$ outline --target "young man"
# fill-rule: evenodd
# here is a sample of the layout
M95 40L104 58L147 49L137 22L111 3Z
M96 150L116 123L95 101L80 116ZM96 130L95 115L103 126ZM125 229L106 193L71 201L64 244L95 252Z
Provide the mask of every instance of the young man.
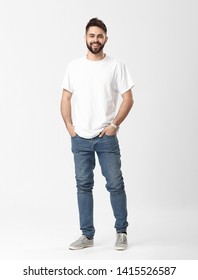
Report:
M102 173L106 180L106 187L110 194L110 199L115 219L116 238L115 249L119 250L123 250L127 248L127 212L125 188L121 170L120 151L117 136L117 132L120 125L126 117L133 105L132 88L134 84L125 65L106 55L103 51L103 49L108 39L106 26L101 20L94 18L87 23L85 37L88 50L87 55L73 61L68 65L62 85L63 91L61 103L61 111L67 130L71 137L72 149L74 157L80 225L82 236L70 245L68 249L80 249L93 246L93 241L95 230L93 222L93 201L92 190L94 183L93 176L93 172L95 165L95 154L97 154ZM116 106L119 93L122 97L122 102L116 115ZM71 97L75 96L74 106L71 110Z

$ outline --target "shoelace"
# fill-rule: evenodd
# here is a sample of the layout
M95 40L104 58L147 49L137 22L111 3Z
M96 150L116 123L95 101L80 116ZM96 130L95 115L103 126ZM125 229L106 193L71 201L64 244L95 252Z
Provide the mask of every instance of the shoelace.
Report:
M118 242L126 242L126 239L124 235L120 235L119 240L118 238Z

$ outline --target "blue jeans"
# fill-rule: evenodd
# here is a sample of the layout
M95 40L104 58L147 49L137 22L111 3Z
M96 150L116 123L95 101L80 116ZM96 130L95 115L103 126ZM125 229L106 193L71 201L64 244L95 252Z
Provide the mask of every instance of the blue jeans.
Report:
M109 136L105 135L101 138L97 137L90 139L85 139L77 135L72 138L72 151L74 155L75 171L76 176L77 192L78 203L80 223L80 228L83 234L89 238L93 238L95 231L93 220L93 198L92 191L94 184L94 175L93 171L95 166L95 153L97 154L101 168L102 173L106 180L106 188L110 194L110 199L115 219L115 227L117 232L125 232L128 225L127 218L126 195L121 169L120 151L117 136Z

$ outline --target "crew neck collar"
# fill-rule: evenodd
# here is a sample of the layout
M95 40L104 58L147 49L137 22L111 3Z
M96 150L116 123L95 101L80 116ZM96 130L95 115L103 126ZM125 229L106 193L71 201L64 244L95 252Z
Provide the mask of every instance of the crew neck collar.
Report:
M92 63L96 62L94 63L103 62L105 59L106 61L107 56L105 53L104 56L102 59L96 60L92 60L88 59L87 55L85 55L86 62L87 61L88 61Z

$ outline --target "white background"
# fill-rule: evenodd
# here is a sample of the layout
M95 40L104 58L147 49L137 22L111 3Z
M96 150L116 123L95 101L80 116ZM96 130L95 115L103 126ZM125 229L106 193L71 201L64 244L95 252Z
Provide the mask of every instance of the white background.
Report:
M197 170L198 162L197 101L197 57L198 42L197 33L197 21L198 1L160 0L103 0L97 1L81 0L0 0L0 9L0 159L0 259L7 259L198 259L198 226L197 221L198 209ZM80 251L69 251L67 247L79 234L78 216L72 154L70 150L70 138L67 133L60 114L61 85L65 70L68 62L86 53L84 38L85 26L91 17L99 17L107 24L109 40L105 48L106 53L126 63L136 84L133 91L135 102L132 111L120 129L119 136L122 155L122 165L128 197L129 221L129 250L120 253L112 249L115 241L114 221L107 191L98 164L95 171L95 222L96 232L94 248Z

